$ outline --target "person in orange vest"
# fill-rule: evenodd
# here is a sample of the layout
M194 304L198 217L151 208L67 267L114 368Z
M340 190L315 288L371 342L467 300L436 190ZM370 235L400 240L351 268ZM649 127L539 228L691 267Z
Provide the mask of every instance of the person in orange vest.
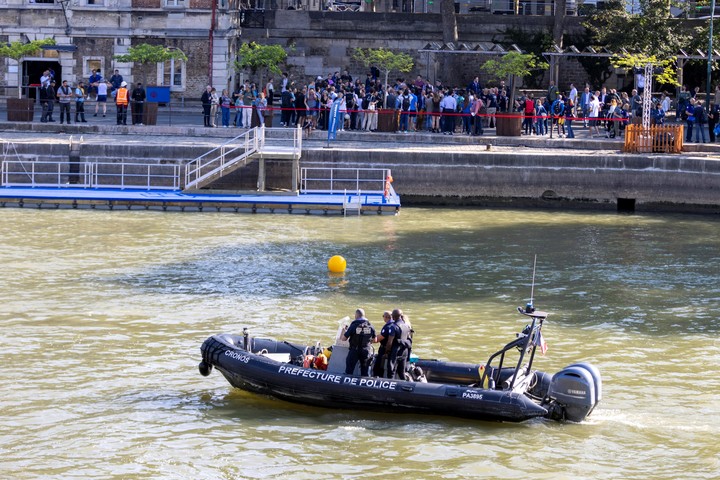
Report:
M127 84L124 80L117 91L116 96L117 118L117 125L127 125L127 112L129 101L128 91Z

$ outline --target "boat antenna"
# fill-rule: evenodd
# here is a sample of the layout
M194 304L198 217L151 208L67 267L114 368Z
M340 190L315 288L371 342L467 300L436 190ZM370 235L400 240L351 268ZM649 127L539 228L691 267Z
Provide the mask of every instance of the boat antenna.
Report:
M526 307L526 311L530 313L534 312L534 289L536 269L537 255L536 253L534 257L533 268L531 288L531 293L530 300Z

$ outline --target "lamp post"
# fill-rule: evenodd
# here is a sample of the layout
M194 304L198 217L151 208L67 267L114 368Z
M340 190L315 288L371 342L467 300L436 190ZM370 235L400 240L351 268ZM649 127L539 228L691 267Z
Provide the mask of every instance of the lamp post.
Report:
M710 18L709 25L709 44L708 49L707 72L706 95L706 108L710 109L709 108L710 104L711 84L712 64L713 56L713 22L715 7L715 0L711 0Z

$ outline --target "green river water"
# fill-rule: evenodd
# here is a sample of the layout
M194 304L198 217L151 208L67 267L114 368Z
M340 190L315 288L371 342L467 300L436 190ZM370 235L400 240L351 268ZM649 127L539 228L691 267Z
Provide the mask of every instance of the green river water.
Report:
M0 324L0 479L300 479L375 478L438 479L490 478L521 479L720 479L720 374L720 325L714 308L720 304L720 224L717 217L470 209L403 209L399 217L339 217L0 209L0 262L2 266ZM339 320L361 305L379 328L382 310L400 306L410 317L415 331L414 350L420 357L482 362L528 322L514 310L530 297L533 256L538 255L534 304L552 313L543 331L550 350L535 361L536 368L553 373L571 362L588 361L600 368L604 383L603 401L584 424L565 424L544 420L505 424L440 417L333 410L293 404L234 390L217 371L207 378L198 375L199 346L210 334L248 329L255 335L328 345L334 337ZM327 260L337 253L346 257L349 267L343 276L328 275Z

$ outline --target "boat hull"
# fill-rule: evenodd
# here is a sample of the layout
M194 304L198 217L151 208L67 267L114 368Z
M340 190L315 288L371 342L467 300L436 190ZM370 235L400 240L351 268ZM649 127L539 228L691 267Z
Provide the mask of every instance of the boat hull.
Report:
M509 391L493 390L458 384L428 382L428 383L359 376L313 369L282 362L254 352L261 351L272 354L288 354L292 356L303 350L304 346L271 340L253 339L250 349L244 344L245 340L242 336L222 334L209 337L201 347L204 365L217 368L232 386L243 390L272 396L283 400L328 408L365 409L381 411L437 414L497 421L517 422L548 415L548 410L526 395Z

